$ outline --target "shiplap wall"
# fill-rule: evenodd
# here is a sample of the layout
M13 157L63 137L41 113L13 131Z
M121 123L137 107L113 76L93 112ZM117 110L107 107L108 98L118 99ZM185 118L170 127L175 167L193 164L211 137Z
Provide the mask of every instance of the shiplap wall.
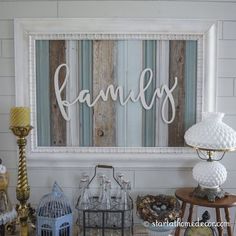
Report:
M218 95L217 99L218 107L218 111L225 112L226 116L225 121L231 126L236 129L236 0L200 1L104 1L22 1L17 0L13 1L8 0L4 1L0 1L0 156L9 170L11 175L9 191L11 200L15 203L15 190L17 175L17 157L15 139L8 129L8 115L10 107L14 105L15 99L14 65L13 30L13 19L16 17L148 17L192 19L219 19L218 69ZM191 186L195 185L191 175L191 167L175 168L161 168L156 164L151 168L120 168L128 177L132 181L134 197L140 192L151 192L174 193L175 188L185 186ZM75 198L81 172L86 170L92 173L92 168L85 169L75 168L58 168L50 166L46 168L29 168L29 180L31 187L31 203L37 204L42 195L49 191L55 179L57 180L71 200ZM224 162L229 172L228 180L225 184L225 188L231 192L236 192L236 153L225 156Z

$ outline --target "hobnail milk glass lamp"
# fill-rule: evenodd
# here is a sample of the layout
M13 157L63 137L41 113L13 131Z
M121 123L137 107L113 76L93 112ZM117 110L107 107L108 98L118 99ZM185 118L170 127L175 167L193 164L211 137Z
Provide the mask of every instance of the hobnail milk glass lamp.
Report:
M227 176L227 172L225 167L219 162L227 151L231 151L235 150L236 146L236 132L222 121L224 114L220 113L208 112L210 113L203 113L203 117L202 121L194 125L187 130L184 137L186 144L196 149L199 157L203 160L195 165L193 169L193 178L199 183L198 187L194 190L193 195L202 198L206 198L210 201L215 201L216 198L222 198L225 196L225 192L223 190L220 186L226 181Z

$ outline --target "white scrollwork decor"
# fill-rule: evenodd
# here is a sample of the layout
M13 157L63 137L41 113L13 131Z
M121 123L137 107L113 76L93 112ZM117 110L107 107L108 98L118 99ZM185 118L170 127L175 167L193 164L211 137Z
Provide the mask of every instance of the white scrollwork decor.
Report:
M150 103L148 105L145 96L145 92L150 85L153 79L153 71L149 68L144 69L140 75L139 88L139 93L135 94L133 90L130 90L127 96L125 98L124 90L121 85L114 88L114 85L108 85L106 91L102 90L97 95L93 101L89 90L81 90L77 98L72 101L62 100L61 94L65 88L68 81L70 72L69 68L67 64L62 64L57 67L55 72L54 79L54 85L56 97L61 113L63 117L66 121L70 121L71 118L67 112L65 108L69 108L73 105L78 102L82 103L86 103L88 107L92 107L98 102L99 98L106 102L110 96L113 101L119 101L122 106L126 105L128 101L136 102L140 101L144 109L148 110L152 108L156 100L161 98L165 96L162 104L161 113L163 121L168 124L172 123L175 117L175 104L174 99L172 93L177 85L177 77L175 77L175 81L172 87L170 88L165 84L160 88L156 88L152 96ZM59 74L62 67L66 67L66 76L60 88L59 86ZM171 119L165 118L165 110L167 106L169 100L172 113ZM148 73L147 81L145 83L145 77Z

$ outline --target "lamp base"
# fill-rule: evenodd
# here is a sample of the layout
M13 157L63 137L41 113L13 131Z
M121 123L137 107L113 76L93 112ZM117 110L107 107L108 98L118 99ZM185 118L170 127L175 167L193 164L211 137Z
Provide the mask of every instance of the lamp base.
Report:
M205 188L198 185L198 187L193 190L192 196L204 199L206 199L210 202L215 202L215 201L217 198L220 199L225 197L226 195L225 191L221 188L220 187L214 188Z

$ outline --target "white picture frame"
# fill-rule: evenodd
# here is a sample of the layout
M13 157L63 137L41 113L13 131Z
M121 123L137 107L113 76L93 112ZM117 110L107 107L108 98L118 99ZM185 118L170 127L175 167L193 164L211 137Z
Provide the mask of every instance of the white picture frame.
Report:
M192 149L185 147L174 148L172 147L68 147L38 147L37 141L36 106L35 71L35 40L40 39L128 39L172 39L198 40L198 81L197 88L201 97L197 105L198 113L198 121L201 117L201 111L216 111L216 68L217 38L217 21L162 19L137 19L99 18L55 19L35 19L15 19L14 25L15 41L15 59L16 91L16 106L29 106L32 112L31 117L32 124L35 128L31 133L28 148L28 154L31 165L47 165L48 162L57 162L59 166L76 165L81 166L81 163L114 162L125 163L135 163L136 166L152 166L152 162L158 160L167 163L171 160L177 164L179 159L191 160L188 158L193 155Z

